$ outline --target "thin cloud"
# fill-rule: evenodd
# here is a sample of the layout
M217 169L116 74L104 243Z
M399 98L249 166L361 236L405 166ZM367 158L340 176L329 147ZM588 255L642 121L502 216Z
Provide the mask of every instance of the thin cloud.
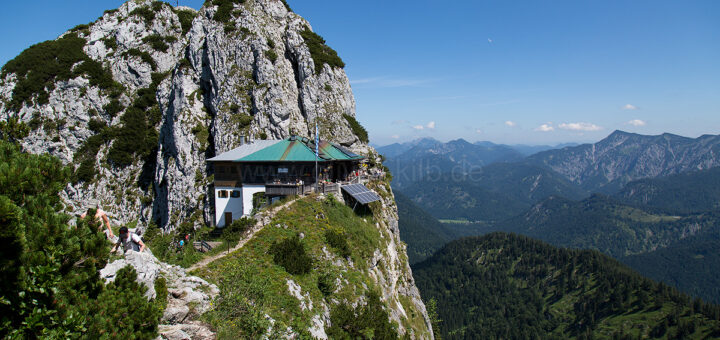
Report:
M416 87L430 83L434 81L433 79L419 79L403 78L381 77L372 77L370 78L363 78L350 80L350 85L364 85L368 87L383 88L413 87Z
M518 124L516 122L510 121L508 120L507 122L506 120L504 124L509 127L514 127Z
M631 104L627 104L622 107L623 110L636 110L639 108L636 106Z
M401 137L398 135L392 135L391 138L394 139L398 139Z
M559 128L564 130L579 131L598 131L603 129L603 128L597 125L590 123L583 122L580 122L576 123L562 123L558 125Z
M483 134L483 130L479 129L476 129L475 132L479 134Z
M554 127L551 124L553 123L545 123L547 124L543 124L533 130L543 132L549 132L554 131Z
M431 121L427 123L426 128L431 129L435 129L435 121Z
M416 125L412 127L413 129L418 130L423 130L425 127L422 125Z
M645 121L638 119L635 119L628 121L626 124L638 127L641 126L645 126L647 123Z

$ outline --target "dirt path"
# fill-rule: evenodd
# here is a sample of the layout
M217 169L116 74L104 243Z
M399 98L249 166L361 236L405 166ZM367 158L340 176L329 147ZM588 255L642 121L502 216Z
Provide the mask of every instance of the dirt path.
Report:
M210 263L216 260L224 257L244 246L248 241L252 239L257 232L263 229L265 216L272 217L279 211L289 206L295 202L295 199L290 201L272 209L262 212L260 217L254 226L246 234L244 238L239 241L239 243L228 251L224 251L217 255L206 258L193 265L187 269L188 272L205 267Z

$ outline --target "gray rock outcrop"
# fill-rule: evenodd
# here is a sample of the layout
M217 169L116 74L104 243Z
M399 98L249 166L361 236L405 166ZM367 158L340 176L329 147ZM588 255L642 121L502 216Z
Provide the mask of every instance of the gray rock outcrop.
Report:
M167 304L162 317L159 331L162 337L168 339L214 339L214 334L207 326L196 320L203 313L211 309L211 300L220 293L217 287L198 277L188 275L183 268L161 262L148 251L141 252L129 251L125 253L123 258L109 263L100 272L101 277L108 282L114 280L117 271L129 265L137 271L137 281L145 285L148 289L145 295L149 299L155 299L157 295L155 288L155 282L160 276L166 280L168 292L167 297Z

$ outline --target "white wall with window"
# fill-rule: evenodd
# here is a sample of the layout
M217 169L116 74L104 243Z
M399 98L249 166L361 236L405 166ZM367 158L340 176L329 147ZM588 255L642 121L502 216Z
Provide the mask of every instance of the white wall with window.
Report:
M265 192L265 185L245 185L241 188L231 187L215 187L215 225L222 228L228 225L227 220L230 219L230 223L235 220L251 214L253 208L252 203L254 194L260 192Z
M215 225L218 227L225 227L228 223L228 218L230 223L234 220L243 217L243 197L241 188L231 187L215 187Z

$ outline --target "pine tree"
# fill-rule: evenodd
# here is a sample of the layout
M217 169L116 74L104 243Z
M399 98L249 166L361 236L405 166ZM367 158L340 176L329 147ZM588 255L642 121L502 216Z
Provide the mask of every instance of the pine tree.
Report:
M69 226L70 216L59 213L63 207L58 194L67 183L72 172L57 159L46 155L33 155L21 152L18 145L0 140L0 239L3 245L0 249L0 337L19 338L78 338L88 329L103 327L111 334L127 326L115 322L118 314L109 312L121 306L131 305L125 318L142 320L131 324L132 338L149 338L154 333L159 317L152 304L142 297L142 289L126 282L135 278L134 272L125 274L119 283L105 287L99 276L99 270L108 263L109 246L97 223L89 220L79 220L76 226Z

